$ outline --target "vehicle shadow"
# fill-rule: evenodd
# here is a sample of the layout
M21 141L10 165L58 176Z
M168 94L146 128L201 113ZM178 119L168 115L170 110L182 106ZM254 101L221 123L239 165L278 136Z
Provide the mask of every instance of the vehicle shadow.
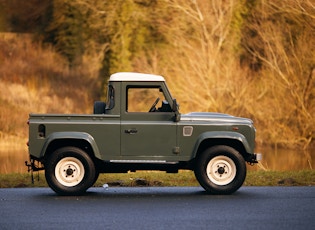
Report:
M106 188L98 187L100 188L92 187L85 193L81 195L69 196L62 196L57 194L49 189L45 190L45 193L41 194L40 197L45 198L52 198L60 200L66 199L67 200L87 200L118 199L124 198L127 199L135 199L139 198L144 199L167 198L186 198L217 199L239 199L248 198L252 196L255 197L261 196L254 193L256 192L243 188L232 194L228 195L216 195L210 194L205 191L200 187L112 187Z

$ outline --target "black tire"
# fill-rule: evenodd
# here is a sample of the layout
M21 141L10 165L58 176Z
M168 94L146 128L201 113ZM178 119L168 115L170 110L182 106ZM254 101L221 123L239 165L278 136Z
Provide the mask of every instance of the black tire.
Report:
M196 162L195 168L194 172L197 179L201 186L208 192L212 194L229 194L233 193L241 187L246 177L246 168L245 161L241 155L238 151L231 147L222 145L217 145L219 146L214 146L207 149L197 157Z
M58 149L49 156L45 164L45 174L46 180L48 184L57 194L62 195L80 195L84 193L88 188L92 186L95 181L96 176L96 172L94 164L92 160L88 154L81 149L74 147L64 147L59 149Z
M99 177L99 173L100 174L98 170L96 168L95 172L95 176L91 185L92 186L95 184Z

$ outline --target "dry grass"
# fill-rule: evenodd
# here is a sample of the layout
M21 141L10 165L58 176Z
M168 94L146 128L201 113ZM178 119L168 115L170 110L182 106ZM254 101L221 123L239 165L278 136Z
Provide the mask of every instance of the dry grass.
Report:
M27 135L27 127L26 123L29 113L88 113L92 112L93 101L99 97L97 74L93 68L88 68L88 64L81 67L70 71L64 59L59 55L50 47L44 47L39 43L33 41L30 35L24 35L8 33L0 33L0 84L0 133L1 135L0 148L6 148L14 146L24 146Z

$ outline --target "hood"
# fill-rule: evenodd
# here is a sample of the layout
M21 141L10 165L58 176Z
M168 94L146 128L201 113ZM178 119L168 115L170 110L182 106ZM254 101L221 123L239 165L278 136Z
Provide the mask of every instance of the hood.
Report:
M237 117L230 115L221 113L205 112L190 112L192 113L185 114L181 114L181 121L196 121L215 122L228 122L248 124L253 124L253 122L251 119L245 118Z

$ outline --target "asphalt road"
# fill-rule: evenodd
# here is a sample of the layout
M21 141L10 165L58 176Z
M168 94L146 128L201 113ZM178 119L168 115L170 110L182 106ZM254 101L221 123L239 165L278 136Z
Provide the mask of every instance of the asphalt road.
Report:
M0 229L114 229L198 229L287 229L301 229L306 230L315 228L315 187L243 187L234 194L227 196L216 196L206 194L201 187L145 187L129 188L111 187L106 189L102 188L91 188L85 196L58 196L48 188L34 188L0 189Z

